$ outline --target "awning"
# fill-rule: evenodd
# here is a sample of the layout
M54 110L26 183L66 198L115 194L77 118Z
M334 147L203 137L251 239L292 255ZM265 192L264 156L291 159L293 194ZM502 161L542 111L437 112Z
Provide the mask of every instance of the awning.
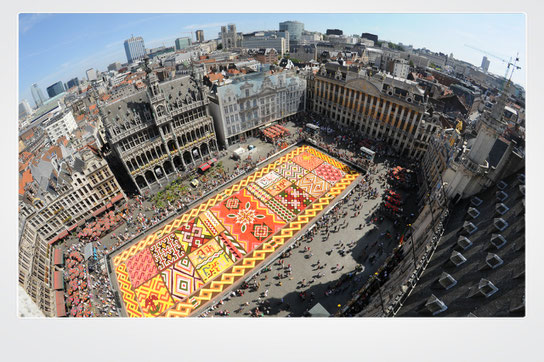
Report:
M106 206L103 206L92 213L93 216L97 216L98 215L106 210Z
M106 209L108 209L112 207L113 205L113 203L111 202L106 205Z
M68 231L66 230L62 231L62 232L58 234L58 238L61 239L68 235Z
M58 242L59 237L58 235L56 236L47 243L50 245L51 245L55 243L57 240Z
M204 163L206 164L202 164L199 168L201 171L205 171L211 167L208 163Z
M54 255L54 265L63 265L64 263L64 256L62 250L58 248L55 248Z
M56 305L57 313L57 317L65 317L66 315L66 310L65 306L64 293L61 291L56 291L55 293Z
M54 274L54 288L52 289L59 290L63 290L64 288L64 282L63 275L61 271L55 271Z
M114 203L122 199L123 199L123 195L122 193L118 193L117 195L112 198L111 203Z
M74 229L79 225L77 223L73 225L68 228L68 231L72 231Z

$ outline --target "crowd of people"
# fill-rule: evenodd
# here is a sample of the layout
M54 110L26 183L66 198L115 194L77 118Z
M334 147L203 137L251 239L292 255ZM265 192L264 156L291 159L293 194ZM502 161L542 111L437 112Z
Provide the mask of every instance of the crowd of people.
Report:
M240 285L240 287L202 313L200 317L213 316L227 316L231 315L230 311L221 309L225 302L233 298L244 296L245 292L258 294L255 306L251 307L249 302L244 303L234 310L235 314L243 313L255 317L263 317L270 313L271 308L269 300L265 299L268 294L268 289L260 292L261 282L268 288L271 284L268 280L268 275L272 274L276 286L281 286L284 279L293 280L293 266L286 261L294 250L303 247L300 251L305 254L305 258L312 266L315 273L312 278L298 280L299 297L302 302L312 301L317 297L307 290L315 281L329 273L337 273L343 271L344 266L339 264L327 266L327 263L315 259L310 245L319 232L323 241L327 241L331 233L339 231L347 225L346 217L359 217L362 203L375 199L380 196L378 185L386 186L386 173L378 171L378 166L361 159L362 163L366 166L367 172L361 179L356 186L351 189L348 194L317 220L314 225L292 244L278 258L276 262L262 269L251 278ZM357 265L355 269L344 274L333 284L324 291L324 298L350 290L357 290L362 282L363 265ZM359 256L363 262L371 260L371 265L384 251L384 239L393 240L391 232L387 231L379 236L378 240L367 245ZM342 256L346 255L357 246L357 240L337 242L326 254L330 255L335 251ZM378 204L364 215L364 222L359 225L358 230L364 226L376 225L382 222L384 218L370 218L371 214L377 210ZM334 141L330 148L337 150L336 154L342 158L346 155L339 144ZM281 309L290 310L291 306L282 299L277 307Z
M83 257L74 247L73 249L68 251L63 274L66 286L65 295L65 301L68 313L66 314L72 317L88 317L92 316L91 305L91 301L88 282L88 272Z
M109 235L102 235L114 239L102 244L99 235L83 235L72 246L79 250L90 241L97 248L99 257L112 252L133 238L185 209L204 195L230 182L234 179L254 169L256 165L289 145L310 137L315 142L329 153L339 159L351 162L367 170L366 174L359 184L350 191L350 196L343 199L316 223L315 227L304 235L302 241L310 242L316 232L320 231L327 240L331 232L337 232L346 225L347 211L340 212L342 206L352 197L369 200L378 197L378 188L372 185L373 176L377 171L377 166L363 156L359 150L362 145L369 146L376 150L378 155L383 154L388 155L392 152L385 143L353 137L353 132L339 128L334 124L315 114L304 114L295 119L296 126L294 131L273 143L272 148L265 156L255 159L250 157L237 163L233 169L220 167L217 172L208 177L201 177L199 185L191 189L175 201L168 201L161 207L156 206L148 192L135 196L128 200L121 211L115 210L121 219L110 220ZM94 295L99 296L97 313L103 316L118 314L106 272L91 275L93 281L91 288L96 288ZM293 268L290 264L288 268L284 265L276 277L280 286L282 278L292 278ZM347 253L346 249L353 247L354 243L341 243L335 247L341 255ZM304 127L309 121L320 126L320 132L310 132ZM260 303L254 311L254 315L266 314L266 307ZM300 287L310 286L314 279L301 281ZM227 151L216 152L215 157L228 156ZM386 181L385 176L378 176L377 181L383 185ZM301 240L290 246L290 248L299 247ZM311 262L312 252L308 251L306 256ZM235 291L235 296L245 292L241 289ZM315 277L319 278L324 275L321 270ZM327 265L322 263L318 269L322 269ZM231 312L220 311L226 316ZM378 222L375 218L367 222ZM351 217L359 216L356 211ZM210 310L218 309L214 305ZM288 254L283 254L281 260ZM333 293L336 288L328 292ZM202 314L208 315L209 311Z
M106 317L119 316L119 311L114 298L110 282L106 271L105 266L101 266L99 261L107 254L108 250L100 248L103 244L98 240L85 240L71 245L65 252L68 257L64 270L65 276L69 281L66 289L67 297L65 301L69 309L73 310L75 306L76 313L71 312L68 315L72 317ZM90 243L92 244L93 255L85 261L83 248ZM74 286L78 287L76 292L74 292ZM76 282L71 281L75 278ZM82 312L77 313L78 309Z

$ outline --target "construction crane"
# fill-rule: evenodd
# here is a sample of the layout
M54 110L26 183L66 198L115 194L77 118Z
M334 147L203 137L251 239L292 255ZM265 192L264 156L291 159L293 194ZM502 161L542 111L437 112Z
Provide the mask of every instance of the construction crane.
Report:
M193 40L193 32L191 31L189 32L181 32L181 34L190 34L191 43Z
M505 63L509 63L510 62L496 55L484 50L478 48L467 44L464 44L465 46L478 51L485 54L497 59ZM511 62L511 59L510 60Z
M515 70L521 69L522 68L516 64L519 60L519 53L517 53L514 62L509 61L507 67L505 74L505 79L507 79L503 88L501 91L506 93L509 86L510 85L512 76ZM508 76L508 75L509 70L510 72L510 76ZM511 71L510 69L512 66Z
M505 63L507 63L507 66L504 77L506 81L505 82L502 89L501 88L501 92L505 91L509 85L514 71L522 68L516 64L519 60L519 53L517 53L513 64L512 61L512 56L508 61L496 55L489 52L467 44L465 44L465 46L483 53L499 60ZM509 71L510 72L510 76L508 76Z

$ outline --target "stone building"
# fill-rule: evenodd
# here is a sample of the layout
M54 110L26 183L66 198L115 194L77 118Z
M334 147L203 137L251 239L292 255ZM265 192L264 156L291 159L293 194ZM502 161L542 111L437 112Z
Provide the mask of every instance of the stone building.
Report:
M19 200L19 237L18 282L46 316L55 316L58 293L54 290L53 265L55 254L52 244L63 238L91 217L98 215L125 197L105 160L89 148L85 148L74 155L72 160L63 157L59 147L52 147L38 163L32 164L26 172L31 176L24 188ZM57 154L60 159L49 158L47 154Z
M308 83L308 104L311 111L322 114L343 127L349 127L366 137L383 140L403 155L413 159L419 159L425 153L430 136L441 126L431 118L426 116L426 108L427 100L423 91L418 87L416 82L395 78L381 73L372 74L365 70L360 70L354 66L350 68L336 64L328 63L319 70L315 76L310 76Z
M37 232L42 239L52 244L83 223L89 218L105 211L107 206L124 198L124 194L105 160L95 152L88 148L83 149L76 154L71 162L62 159L61 151L58 147L56 151L49 151L52 155L51 159L40 159L37 163L30 166L30 170L33 180L27 187L20 201L20 217L25 218L27 223Z
M160 84L156 75L148 68L145 82L147 87L124 98L100 106L101 117L105 128L106 139L114 155L121 163L139 192L154 185L160 186L176 177L177 173L199 165L217 148L213 121L208 112L208 102L207 96L196 81L189 74Z
M52 272L51 265L51 247L30 224L26 223L24 217L20 222L19 234L18 283L26 292L34 302L46 316L51 317L55 316L55 294L50 281Z
M261 71L261 72L244 75L229 79L229 83L219 85L214 94L210 95L210 112L214 119L218 141L223 147L239 142L243 137L257 136L259 128L272 122L288 118L305 109L305 97L306 81L304 77L294 71L284 71L273 74Z
M56 140L63 136L69 139L71 136L72 131L74 131L77 127L75 120L71 111L65 111L57 114L42 124L42 126L47 132L49 137L52 142L56 142Z
M447 199L444 190L445 185L442 176L456 156L458 147L462 140L460 131L462 128L462 122L459 122L455 128L440 128L430 137L427 151L423 156L420 164L424 182L419 187L418 198L421 202L430 200L434 210L446 205ZM444 116L435 111L432 118L439 118Z
M237 32L235 24L229 24L226 26L222 26L220 35L222 42L223 50L227 50L241 47L242 38L242 34Z
M505 138L509 123L504 116L504 110L507 92L503 91L498 101L493 106L491 110L484 110L477 124L477 137L465 142L456 160L450 164L444 175L444 179L447 183L446 192L448 197L457 201L474 195L497 182L501 179L519 171L525 164L525 148L523 139L516 137L509 139Z
M278 52L273 48L261 48L263 49L259 49L255 55L255 59L261 63L264 64L273 64L277 62L278 58Z

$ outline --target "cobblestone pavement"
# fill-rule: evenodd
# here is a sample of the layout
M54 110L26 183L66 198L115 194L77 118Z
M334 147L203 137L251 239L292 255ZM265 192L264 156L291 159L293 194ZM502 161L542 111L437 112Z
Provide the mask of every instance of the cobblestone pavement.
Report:
M269 315L280 316L299 316L319 302L332 314L338 310L338 304L343 306L367 279L370 274L380 265L395 246L394 242L386 242L381 248L377 241L381 233L394 228L386 218L377 231L370 231L374 226L365 220L375 208L379 205L383 188L376 178L386 173L386 167L379 163L372 179L371 187L378 187L378 197L370 200L356 192L346 198L348 202L342 206L337 215L347 212L346 218L338 216L339 221L331 224L331 228L339 227L339 232L330 232L329 237L319 232L310 240L303 240L301 245L293 249L291 255L284 260L284 266L274 263L271 267L271 271L263 272L253 280L260 282L260 287L255 291L246 290L245 295L229 298L217 309L208 312L208 316L215 316L216 312L229 311L231 316L248 316L259 302L266 301L270 306ZM244 162L249 156L252 161L267 158L278 149L271 144L256 138L249 138L239 144L231 146L218 158L227 174L233 174L237 169L237 165ZM124 233L136 234L138 225L121 222L117 228L101 238L98 248L104 252L119 244L118 236ZM151 220L155 215L151 202L131 199L128 204L133 208L132 215L141 213ZM246 149L251 144L257 148L243 154L241 161L236 161L231 158L232 152L239 147ZM64 241L61 247L65 250L74 244L81 242L72 235ZM285 270L289 263L292 267L292 275L278 280L277 273ZM180 213L174 212L165 220L146 230L147 234ZM291 130L293 138L299 133L293 122L284 126ZM342 278L346 278L347 274L354 275L351 279L334 288ZM193 189L193 194L204 193L204 188ZM354 272L357 265L364 265L363 271ZM306 291L306 299L302 300L298 294ZM377 254L372 263L368 261L373 254ZM325 295L325 291L335 290L333 294ZM361 211L357 217L352 217L357 211ZM311 251L304 251L304 247L310 247ZM344 249L344 257L338 252ZM336 271L336 265L343 269ZM317 277L318 273L323 273L322 277ZM305 287L299 283L304 280ZM318 270L318 266L327 265ZM189 183L191 178L184 182Z
M329 229L339 228L339 232L330 232L328 239L322 226L312 239L300 242L300 246L292 248L291 256L285 258L282 266L278 259L270 265L270 271L265 268L251 280L257 282L261 285L252 292L252 288L243 289L243 296L236 296L232 293L220 303L203 315L210 317L218 316L227 311L233 316L246 317L260 305L269 305L268 316L301 316L317 303L321 303L329 313L334 314L339 310L338 304L343 306L387 257L396 245L396 241L379 236L388 231L393 232L393 225L387 218L378 226L378 230L371 231L374 226L368 219L373 210L378 207L385 187L376 178L386 174L386 166L379 164L374 176L370 176L372 182L370 186L378 189L378 196L374 199L369 199L358 191L354 191L346 200L336 213L339 221L330 223ZM352 272L352 278L335 288L336 292L325 296L326 291L335 287L340 280L347 277ZM289 264L292 269L292 275L278 279L278 273L284 273L288 268ZM357 265L363 265L363 270L355 272ZM300 292L306 292L305 301L300 296ZM324 217L333 218L334 211ZM345 252L343 257L340 252L343 248ZM318 277L318 273L322 273L323 277ZM347 212L346 218L341 216ZM309 247L311 251L304 251ZM336 269L337 264L341 270ZM352 217L358 212L358 216ZM386 241L381 245L380 241ZM310 279L314 282L309 284ZM374 259L371 264L370 259ZM300 284L304 281L305 285Z

